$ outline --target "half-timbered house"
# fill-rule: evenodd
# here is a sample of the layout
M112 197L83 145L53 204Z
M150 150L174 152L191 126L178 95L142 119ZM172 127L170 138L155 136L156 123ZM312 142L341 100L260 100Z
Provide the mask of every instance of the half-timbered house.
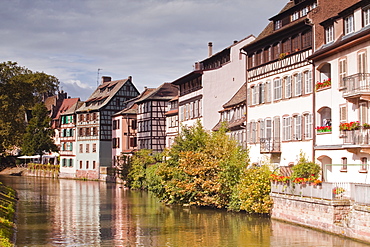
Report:
M166 118L166 148L170 148L174 142L175 139L179 132L179 128L180 128L179 124L178 105L178 101L179 97L178 95L172 99L168 102L167 111L165 114Z
M77 147L78 151L76 176L79 178L98 179L104 179L112 166L112 115L126 107L126 101L140 94L132 82L132 78L121 80L111 81L111 77L103 77L102 82L93 93L77 111Z
M247 88L248 92L247 101L247 140L250 151L250 155L252 163L260 163L266 160L281 166L288 166L295 163L302 149L309 159L313 159L313 98L312 65L306 58L312 54L312 25L308 16L317 6L316 0L295 0L288 2L281 12L271 18L267 26L255 40L243 48L248 57L247 66L247 75L248 79Z
M166 146L166 118L165 114L167 111L167 106L168 102L173 98L178 95L178 87L170 83L164 83L155 90L142 98L136 102L138 106L138 113L137 117L138 127L138 143L139 149L149 149L154 151L159 152L163 151Z
M134 152L138 150L137 139L137 122L138 106L136 102L147 95L157 89L154 88L147 88L138 96L128 101L126 108L120 111L112 116L112 156L113 166L119 168L126 164L127 164L128 159Z

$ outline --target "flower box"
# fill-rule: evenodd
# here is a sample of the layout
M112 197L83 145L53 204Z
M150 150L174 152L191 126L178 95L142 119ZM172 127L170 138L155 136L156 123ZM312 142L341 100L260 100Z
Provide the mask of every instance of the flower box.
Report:
M322 90L323 89L330 88L331 86L331 80L330 78L322 82L317 82L315 86L316 91Z
M341 131L347 131L356 130L360 128L360 124L359 121L352 121L354 122L344 123L340 123L340 126L339 127Z
M318 126L317 128L316 126L317 133L328 133L332 132L332 127L330 126Z

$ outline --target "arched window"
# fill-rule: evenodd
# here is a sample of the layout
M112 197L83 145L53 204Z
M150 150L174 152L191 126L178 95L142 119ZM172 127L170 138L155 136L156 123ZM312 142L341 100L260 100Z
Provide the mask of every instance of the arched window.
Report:
M327 107L323 107L318 110L318 126L331 126L331 108Z
M318 67L318 71L320 72L320 77L319 77L321 82L323 82L331 78L331 65L329 63L325 63L323 64Z

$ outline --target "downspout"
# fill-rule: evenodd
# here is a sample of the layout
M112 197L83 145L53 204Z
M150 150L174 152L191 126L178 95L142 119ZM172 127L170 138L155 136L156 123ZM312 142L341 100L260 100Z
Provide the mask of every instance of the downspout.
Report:
M245 60L245 82L246 92L245 109L245 141L246 145L245 148L249 147L248 146L248 138L247 133L248 133L247 129L248 125L247 126L248 120L248 68L247 70L248 62L248 55L241 47L240 52L241 54L245 55L246 59Z

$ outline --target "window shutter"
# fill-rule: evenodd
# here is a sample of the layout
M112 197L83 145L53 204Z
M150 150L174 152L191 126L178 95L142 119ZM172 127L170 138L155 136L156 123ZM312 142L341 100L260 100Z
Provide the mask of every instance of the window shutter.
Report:
M340 109L340 122L347 122L347 107L345 106L341 106Z

